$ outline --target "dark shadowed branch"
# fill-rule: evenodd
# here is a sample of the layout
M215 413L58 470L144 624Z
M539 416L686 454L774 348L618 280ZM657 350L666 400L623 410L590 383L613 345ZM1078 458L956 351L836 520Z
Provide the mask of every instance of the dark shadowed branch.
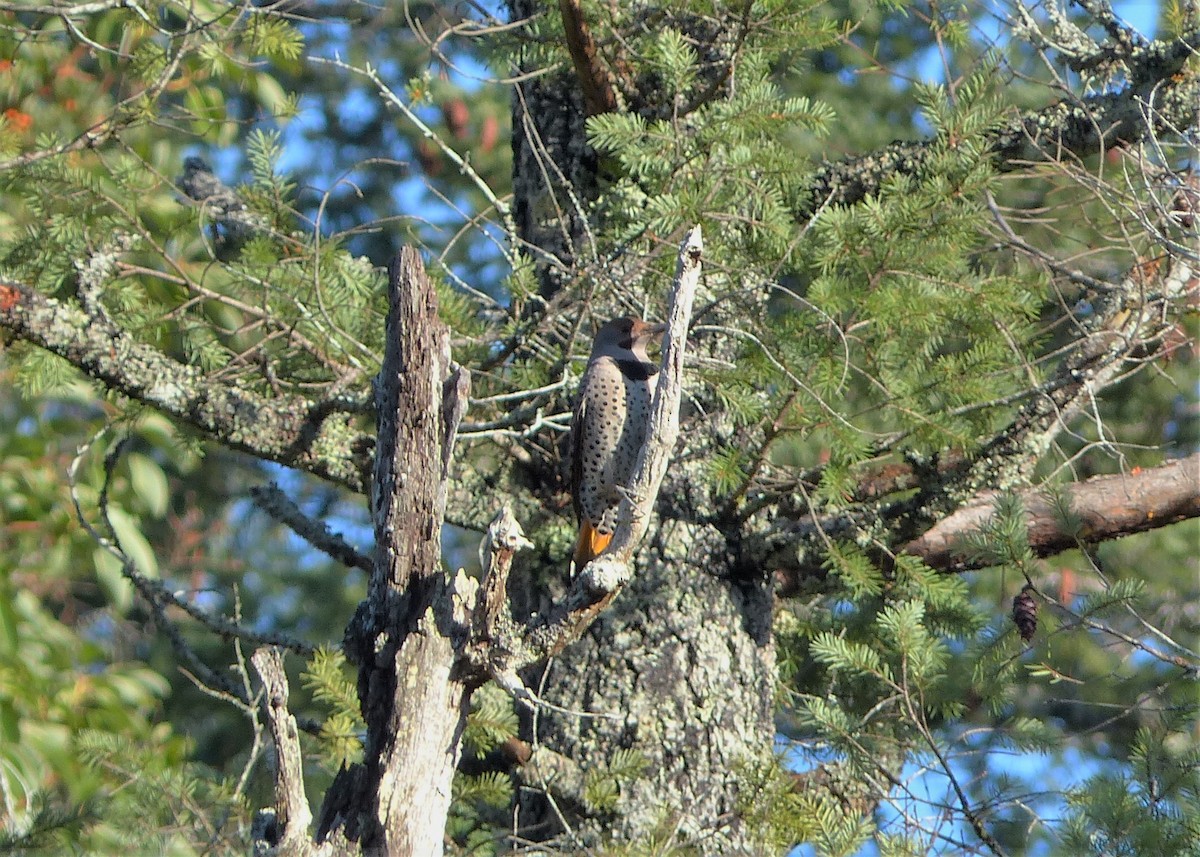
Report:
M330 530L327 525L304 514L275 483L266 485L253 487L250 493L256 504L271 517L287 526L311 545L346 566L360 569L369 574L373 566L371 559L358 551L340 535Z
M589 114L593 115L616 110L618 106L617 99L607 71L599 56L598 49L585 18L579 0L559 0L559 8L562 16L566 45L572 59Z

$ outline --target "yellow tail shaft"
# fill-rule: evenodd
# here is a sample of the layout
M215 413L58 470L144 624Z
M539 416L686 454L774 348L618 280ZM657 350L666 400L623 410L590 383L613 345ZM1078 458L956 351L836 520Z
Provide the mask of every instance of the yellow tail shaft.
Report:
M579 535L574 555L575 571L579 571L589 562L601 554L612 541L612 534L603 534L596 530L589 521L585 520L581 522Z

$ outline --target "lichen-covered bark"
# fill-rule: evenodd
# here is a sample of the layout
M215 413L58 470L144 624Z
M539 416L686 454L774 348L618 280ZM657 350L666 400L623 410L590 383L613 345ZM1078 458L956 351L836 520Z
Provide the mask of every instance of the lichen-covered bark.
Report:
M775 663L770 635L771 595L761 575L749 581L734 580L726 540L713 530L656 522L646 537L635 577L583 638L552 660L543 681L542 666L525 672L526 684L555 704L595 716L556 713L544 708L525 722L522 737L573 770L548 784L555 805L535 787L539 776L549 773L536 751L525 773L518 824L522 838L555 844L569 854L609 840L643 845L676 837L704 854L756 853L753 832L737 818L744 769L772 752ZM570 266L580 260L588 233L584 210L597 198L596 163L584 135L585 106L571 72L540 76L522 85L514 104L514 209L521 238ZM621 798L615 811L587 807L578 790L605 774L619 750L633 750L646 765L641 775L621 781ZM553 298L568 280L532 252L543 297ZM545 6L528 0L511 0L514 20L545 10ZM670 493L682 470L669 467L662 492ZM597 294L594 308L602 315L605 297ZM652 114L656 105L647 103L640 106Z
M1077 100L1068 97L1033 112L1016 116L988 133L989 151L999 170L1007 171L1061 157L1064 151L1084 156L1194 126L1200 115L1200 77L1182 70L1200 46L1200 32L1193 31L1176 40L1151 42L1130 52L1130 82L1120 89ZM885 180L898 175L922 175L936 149L927 141L895 143L861 157L821 165L811 181L806 203L796 216L800 223L822 205L851 205L879 192Z
M771 753L775 666L770 630L772 594L763 580L740 581L729 578L724 539L710 530L669 523L655 533L656 544L644 550L636 578L582 640L568 649L537 677L549 701L585 716L542 711L538 719L537 741L577 762L583 782L604 777L616 752L629 749L639 754L646 767L640 775L619 782L622 797L612 813L590 812L586 806L559 800L558 807L570 830L566 830L544 797L527 790L520 815L534 839L553 837L568 851L610 840L645 845L653 839L675 841L702 854L757 853L754 833L738 816L745 774ZM537 770L526 781L536 783Z
M373 438L357 429L345 403L311 401L291 395L266 396L236 384L210 379L196 367L180 363L154 347L140 342L105 315L89 314L76 305L46 296L22 284L0 281L0 326L64 359L107 388L144 403L195 428L227 446L261 458L300 469L355 490L363 490Z

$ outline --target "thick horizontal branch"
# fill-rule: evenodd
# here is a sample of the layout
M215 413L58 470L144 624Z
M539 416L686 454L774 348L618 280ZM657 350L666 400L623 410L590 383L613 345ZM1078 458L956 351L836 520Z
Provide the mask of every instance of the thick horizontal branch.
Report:
M106 387L152 407L196 429L230 448L307 472L356 491L364 490L375 438L354 428L351 416L323 402L314 402L296 396L264 396L235 384L213 381L198 369L175 360L151 346L140 342L105 316L86 313L72 304L50 298L22 284L0 281L0 327L59 356Z
M1078 524L1078 529L1068 527L1044 491L1032 488L1019 492L1025 510L1029 545L1035 556L1044 557L1077 547L1081 543L1097 543L1151 530L1200 516L1200 453L1161 466L1118 475L1099 477L1064 487L1063 493ZM904 552L918 556L934 568L949 571L968 570L982 565L961 549L966 535L980 531L993 515L997 492L986 492L904 547Z
M1018 492L1025 510L1028 542L1035 557L1044 558L1081 546L1117 539L1200 517L1200 453L1161 466L1122 474L1097 477L1061 488L1079 528L1070 527L1043 488L1029 488ZM903 547L902 551L919 557L933 568L952 573L982 568L985 564L962 549L968 536L979 532L992 516L999 492L985 492ZM775 571L781 594L788 595L805 589L807 581L812 578L812 569L782 568Z
M1178 132L1194 126L1200 116L1200 81L1195 74L1181 73L1185 63L1200 50L1200 30L1170 41L1157 41L1135 48L1128 60L1130 84L1121 90L1081 99L1062 100L1009 121L989 133L988 149L1002 172L1017 169L1032 163L1061 159L1065 151L1084 157L1121 144L1137 143L1163 133ZM936 149L932 141L898 142L860 157L820 166L810 185L809 201L798 214L803 219L825 204L850 205L878 192L886 180L897 175L923 175Z

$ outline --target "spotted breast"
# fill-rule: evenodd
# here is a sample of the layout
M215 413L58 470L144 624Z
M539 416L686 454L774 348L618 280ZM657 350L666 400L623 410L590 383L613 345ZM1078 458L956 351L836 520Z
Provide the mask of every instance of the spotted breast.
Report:
M624 316L603 324L597 332L573 417L571 433L571 474L572 492L580 529L575 554L576 571L607 549L616 528L622 489L627 486L646 438L651 403L657 381L657 366L650 361L646 351L648 345L662 334L666 326Z

